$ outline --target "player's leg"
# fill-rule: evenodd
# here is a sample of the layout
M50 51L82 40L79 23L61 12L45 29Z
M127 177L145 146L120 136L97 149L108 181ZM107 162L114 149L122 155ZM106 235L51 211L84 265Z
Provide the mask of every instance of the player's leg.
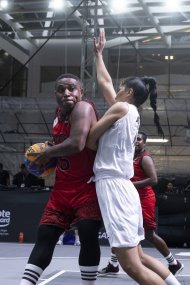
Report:
M119 271L119 263L115 253L113 249L111 249L111 254L110 258L106 267L102 267L104 268L98 270L98 274L101 276L110 275L114 275L118 273Z
M77 205L75 204L76 207L75 212L75 219L72 224L72 226L77 227L80 241L79 265L81 273L82 285L94 285L96 280L97 276L98 267L100 259L100 249L98 235L99 237L99 231L102 224L102 220L100 211L94 187L94 184L90 183L90 184L81 185L80 190L81 197L82 201L78 201ZM83 202L85 199L85 203Z
M79 264L81 272L82 284L85 285L94 285L97 277L98 266L100 261L100 249L98 237L99 230L101 225L101 221L89 220L82 220L78 225L78 230L80 241L80 245Z
M175 275L179 274L182 270L184 266L179 260L175 259L173 255L170 251L166 243L161 237L156 234L154 230L150 229L145 229L145 236L148 241L153 244L158 251L164 256L167 261L169 266L168 267L171 272Z
M157 227L155 212L156 198L154 194L153 192L151 196L149 194L149 197L141 198L142 211L143 217L143 224L145 231L145 237L149 242L153 244L158 251L164 256L170 255L169 254L170 252L166 244L163 239L162 239L157 235L156 235L155 231Z
M123 270L133 279L140 284L147 285L164 285L166 284L164 280L157 274L142 264L139 254L138 246L134 246L136 247L128 248L114 248L115 251L120 264Z
M145 231L145 237L149 242L153 244L158 251L165 257L167 262L168 262L168 267L172 274L177 275L183 269L184 265L177 260L176 260L170 251L166 243L161 237L157 235L155 231L157 227L155 215L155 204L156 202L155 195L153 195L148 198L150 199L143 199L141 198L142 211L143 215L143 223Z
M54 250L56 244L59 237L63 231L64 230L56 226L40 225L38 231L37 235L37 239L33 249L31 253L23 275L22 278L20 285L35 285L45 268L50 264Z
M158 251L165 257L169 255L170 253L170 251L166 244L164 240L156 234L154 230L150 229L145 229L145 237L149 242L153 244Z
M164 280L166 284L171 285L178 285L180 284L174 275L169 271L167 267L158 260L144 253L141 246L139 245L138 249L139 251L139 255L143 264L144 265L156 273Z
M74 245L79 246L80 246L80 239L79 238L78 229L76 229L78 228L74 229L75 240Z

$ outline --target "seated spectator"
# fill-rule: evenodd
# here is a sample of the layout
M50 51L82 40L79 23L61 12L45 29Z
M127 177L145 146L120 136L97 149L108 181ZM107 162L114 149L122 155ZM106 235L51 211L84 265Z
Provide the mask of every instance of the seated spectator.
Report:
M3 169L3 165L4 164L0 163L0 185L9 186L10 184L10 176L8 171Z
M41 186L43 187L44 185L44 180L39 178L28 172L27 168L26 168L25 164L21 164L21 171L14 175L12 184L22 188L24 187Z
M185 194L190 194L190 180L187 180L187 181L184 191Z
M165 194L175 194L176 193L176 189L173 184L172 182L168 182L166 186L166 189Z

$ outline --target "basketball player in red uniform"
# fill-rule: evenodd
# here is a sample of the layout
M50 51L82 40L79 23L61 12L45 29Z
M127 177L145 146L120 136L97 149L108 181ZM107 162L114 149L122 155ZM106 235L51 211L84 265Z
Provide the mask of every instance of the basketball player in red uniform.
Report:
M72 226L77 226L81 245L79 257L79 263L81 274L82 284L91 285L95 284L100 257L100 251L98 239L98 234L101 223L101 216L97 200L94 182L88 183L93 174L93 165L95 156L95 152L85 147L87 137L90 129L97 122L97 116L92 104L87 101L83 101L83 88L79 78L71 74L63 74L56 80L55 89L55 94L58 105L52 131L54 145L50 147L38 154L35 161L42 165L46 163L50 158L57 157L57 162L55 183L51 193L40 222L36 243L31 253L22 278L20 285L35 285L38 281L42 273L50 263L52 258L55 246L61 234Z
M157 176L154 164L152 159L149 153L145 148L147 136L144 132L139 132L137 138L135 149L135 154L133 163L134 167L134 175L131 180L136 188L139 194L141 203L143 218L143 224L145 232L145 237L149 242L153 244L158 251L165 257L168 263L168 267L171 272L175 275L179 274L183 270L184 265L174 258L168 247L163 239L157 235L155 231L157 226L155 216L155 209L156 199L154 191L152 185L157 184ZM119 267L116 255L112 252L110 261L106 267L99 271L100 275L113 274L119 272Z

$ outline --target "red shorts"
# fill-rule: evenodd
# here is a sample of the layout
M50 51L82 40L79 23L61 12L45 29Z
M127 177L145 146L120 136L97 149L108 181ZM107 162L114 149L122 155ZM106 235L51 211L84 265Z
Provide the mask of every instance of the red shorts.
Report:
M41 219L40 224L53 225L60 227L64 229L68 229L82 220L96 220L100 221L102 220L97 198L96 196L96 192L94 183L84 183L80 184L74 187L70 186L64 189L64 188L57 187L53 189Z
M155 230L157 227L155 216L155 208L156 200L155 195L150 196L152 197L146 197L144 198L140 197L142 209L143 221L143 225L145 230L148 229Z

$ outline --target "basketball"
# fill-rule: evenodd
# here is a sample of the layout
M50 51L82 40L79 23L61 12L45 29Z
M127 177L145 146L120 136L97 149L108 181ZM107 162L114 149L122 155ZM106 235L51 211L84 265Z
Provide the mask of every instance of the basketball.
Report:
M56 165L56 160L55 158L51 159L47 162L45 166L41 167L40 166L38 163L31 165L31 162L35 160L36 156L37 155L32 155L32 153L38 153L45 149L48 146L44 143L37 143L32 145L26 150L24 159L24 163L28 171L32 174L38 177L44 177L49 175L53 173L55 169Z

